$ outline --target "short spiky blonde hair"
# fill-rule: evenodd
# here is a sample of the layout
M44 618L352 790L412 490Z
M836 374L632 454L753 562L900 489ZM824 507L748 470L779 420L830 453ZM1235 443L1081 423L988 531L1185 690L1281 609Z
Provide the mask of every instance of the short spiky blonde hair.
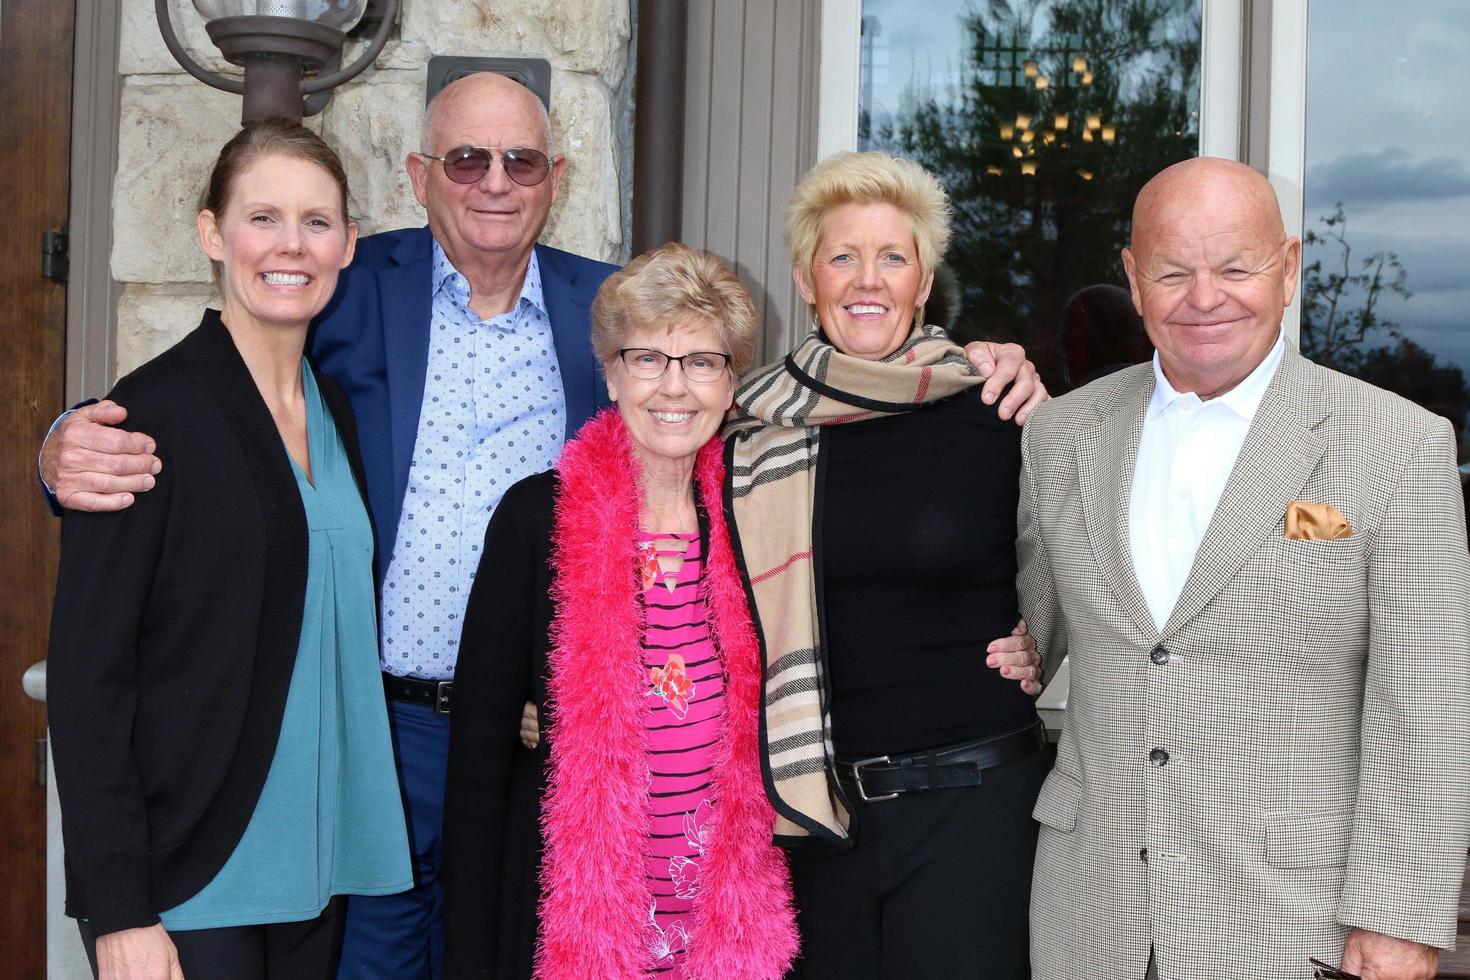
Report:
M623 268L609 277L599 290L591 308L592 341L596 358L605 366L615 361L631 330L641 326L671 326L692 315L702 317L711 323L732 360L730 366L737 376L749 368L754 355L755 309L748 290L725 262L715 256L681 243L670 243L636 257Z
M793 192L785 216L785 240L793 261L810 283L827 215L833 210L847 204L891 204L910 217L921 269L924 275L934 270L944 258L950 239L951 206L947 194L936 178L916 162L879 152L848 152L833 154L808 171Z

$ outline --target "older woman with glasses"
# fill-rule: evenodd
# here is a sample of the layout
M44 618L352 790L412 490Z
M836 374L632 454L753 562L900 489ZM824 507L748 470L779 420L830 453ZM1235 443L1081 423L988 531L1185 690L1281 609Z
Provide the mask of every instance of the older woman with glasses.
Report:
M938 182L914 162L869 153L838 155L819 164L796 187L785 223L796 284L815 316L815 328L785 360L753 373L736 393L736 415L728 430L731 530L753 600L765 662L762 727L766 784L778 815L777 839L788 845L803 948L803 978L1027 978L1027 912L1036 827L1029 814L1046 771L1045 738L1032 698L1041 671L1032 652L1014 660L990 641L1018 624L1015 535L1021 432L983 402L964 352L922 316L949 235L949 204Z
M617 407L594 417L566 447L558 468L512 486L491 521L467 612L455 689L445 820L446 973L451 977L623 978L653 974L755 980L782 976L795 955L796 935L785 861L770 839L774 816L761 786L758 730L761 664L720 502L725 467L717 432L730 406L737 374L751 362L755 313L748 293L722 261L682 245L669 245L634 260L605 282L592 308L593 343ZM540 707L546 735L533 750L516 740L526 700Z

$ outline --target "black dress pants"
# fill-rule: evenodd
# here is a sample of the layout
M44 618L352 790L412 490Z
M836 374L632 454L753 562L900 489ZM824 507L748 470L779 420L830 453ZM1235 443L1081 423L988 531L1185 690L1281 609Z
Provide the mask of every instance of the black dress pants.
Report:
M345 920L345 896L335 896L317 918L305 921L263 925L178 931L168 934L178 952L181 967L186 980L332 980L336 974ZM78 922L94 977L98 974L94 936L86 922Z
M847 851L792 850L789 855L803 950L792 976L808 980L1025 980L1029 977L1029 908L1032 870L1038 829L1030 814L1050 762L1040 754L983 772L982 786L905 794L891 800L855 804L856 845Z

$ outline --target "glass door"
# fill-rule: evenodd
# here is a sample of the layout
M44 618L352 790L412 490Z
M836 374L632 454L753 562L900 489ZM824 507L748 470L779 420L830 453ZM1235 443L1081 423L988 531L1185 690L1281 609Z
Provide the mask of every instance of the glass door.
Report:
M862 0L858 57L856 146L912 157L941 177L955 206L955 236L926 313L961 342L978 338L1016 340L1027 348L1053 393L1061 393L1127 363L1143 362L1152 352L1126 288L1118 252L1127 242L1132 202L1140 186L1161 168L1199 153L1203 9L1200 0L931 0L919 15L909 0Z

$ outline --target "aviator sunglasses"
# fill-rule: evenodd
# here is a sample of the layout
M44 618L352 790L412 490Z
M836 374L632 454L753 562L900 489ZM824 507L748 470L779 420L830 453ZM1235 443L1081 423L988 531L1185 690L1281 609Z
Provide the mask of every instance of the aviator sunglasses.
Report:
M498 150L494 148L464 145L450 149L442 156L423 154L425 158L441 162L446 175L451 181L461 184L474 184L483 178L498 155L508 178L516 184L529 187L542 183L549 174L550 160L544 152L529 148L509 148Z

